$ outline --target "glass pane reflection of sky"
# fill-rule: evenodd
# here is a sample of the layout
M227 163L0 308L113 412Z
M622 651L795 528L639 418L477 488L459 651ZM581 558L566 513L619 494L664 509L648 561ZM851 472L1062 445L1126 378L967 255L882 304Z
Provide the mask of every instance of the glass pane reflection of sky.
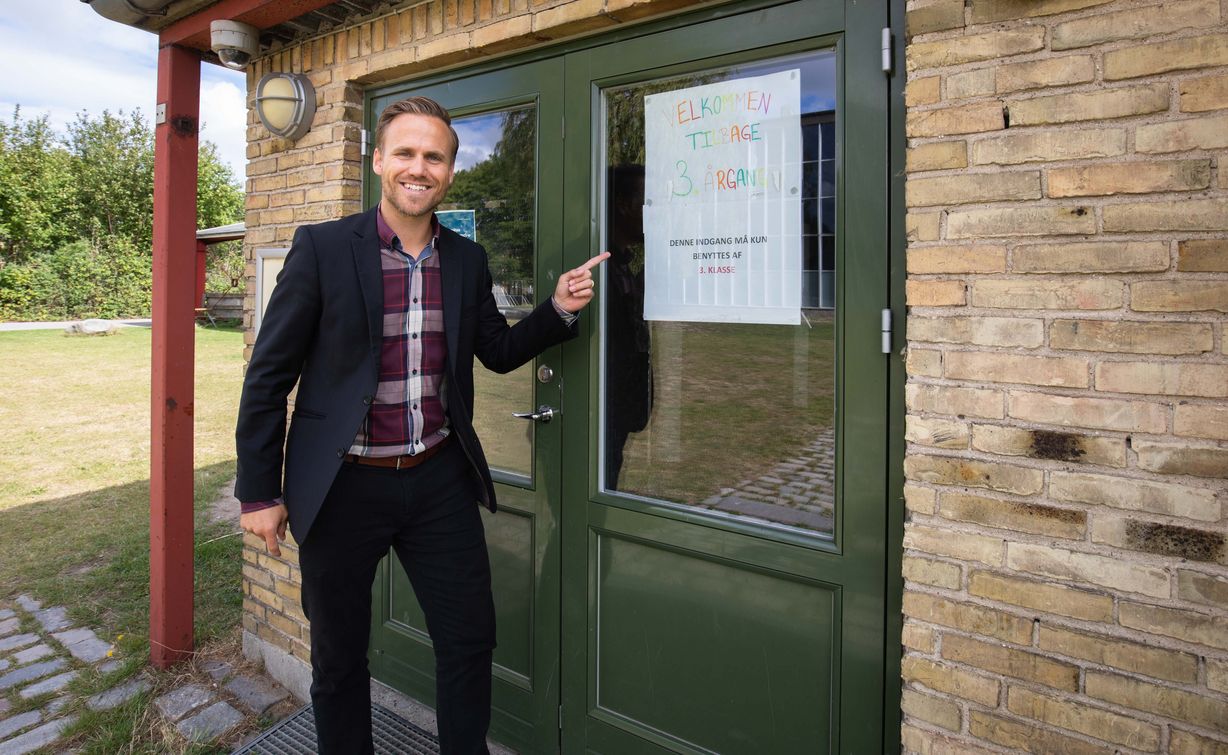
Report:
M489 158L501 136L504 116L502 112L486 114L454 119L452 124L458 135L460 146L456 159L455 171L459 172L469 169Z

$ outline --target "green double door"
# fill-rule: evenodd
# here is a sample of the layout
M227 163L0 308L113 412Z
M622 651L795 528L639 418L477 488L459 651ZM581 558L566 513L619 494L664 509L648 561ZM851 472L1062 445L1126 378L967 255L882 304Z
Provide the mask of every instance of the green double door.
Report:
M455 182L439 217L487 247L499 308L514 322L551 291L557 275L605 249L613 255L598 271L598 296L581 317L581 336L507 376L478 371L474 416L496 478L500 511L485 517L498 619L492 736L523 753L877 753L894 747L896 701L886 702L892 645L887 637L888 359L882 352L882 310L888 306L886 77L879 68L879 36L886 15L872 3L732 5L628 29L609 36L372 92L367 101L369 124L389 102L414 93L433 97L451 110L461 142ZM430 704L433 700L433 656L421 613L401 569L390 555L377 582L371 658L375 677ZM718 229L745 224L752 243L762 215L771 215L789 265L756 271L749 300L700 278L756 265L753 252L733 256ZM780 140L779 170L709 163L705 145L758 137ZM772 103L785 104L785 139L764 122L705 127L724 90L722 102L764 115ZM663 240L695 246L680 256L696 270L661 269ZM659 136L670 129L693 154L682 161ZM678 299L669 286L690 279L700 299ZM783 197L768 213L749 210L764 194ZM686 205L724 190L729 201ZM378 180L368 180L369 202L378 197Z

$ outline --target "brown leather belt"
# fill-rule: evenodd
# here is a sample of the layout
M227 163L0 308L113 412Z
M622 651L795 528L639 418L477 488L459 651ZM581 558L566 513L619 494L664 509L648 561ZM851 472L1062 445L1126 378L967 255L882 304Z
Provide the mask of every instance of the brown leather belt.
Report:
M451 439L450 435L444 438L441 442L417 454L386 457L371 457L348 454L343 457L343 461L361 465L395 469L397 470L411 468L422 464L445 447Z

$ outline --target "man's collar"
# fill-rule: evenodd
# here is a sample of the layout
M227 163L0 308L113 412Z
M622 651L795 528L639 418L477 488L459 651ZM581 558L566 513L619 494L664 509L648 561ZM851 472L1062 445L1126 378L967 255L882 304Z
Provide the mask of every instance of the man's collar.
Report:
M394 248L393 243L398 238L395 232L387 222L382 213L382 205L377 203L376 216L377 230L382 246L386 248ZM436 215L433 212L431 218L432 238L431 242L433 247L437 242L440 234L440 224Z

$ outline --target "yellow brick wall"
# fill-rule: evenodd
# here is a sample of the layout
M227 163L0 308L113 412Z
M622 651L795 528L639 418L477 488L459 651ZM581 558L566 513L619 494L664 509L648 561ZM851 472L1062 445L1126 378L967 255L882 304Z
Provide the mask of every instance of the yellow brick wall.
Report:
M906 158L908 343L903 740L907 753L1228 753L1228 401L1228 49L1228 3L1221 0L919 0L908 3Z
M397 12L375 17L280 50L253 62L248 71L248 103L246 213L247 294L245 298L245 361L250 358L256 290L256 250L269 247L288 248L298 225L340 218L362 209L361 129L363 122L363 94L369 87L424 74L477 59L520 50L683 9L705 0L433 0ZM301 576L297 564L297 548L292 539L282 546L283 558L269 557L262 541L247 535L244 544L244 630L271 645L308 663L309 639L300 601ZM272 136L258 120L253 107L256 86L262 76L273 71L303 73L310 77L317 94L317 110L311 131L295 143Z

